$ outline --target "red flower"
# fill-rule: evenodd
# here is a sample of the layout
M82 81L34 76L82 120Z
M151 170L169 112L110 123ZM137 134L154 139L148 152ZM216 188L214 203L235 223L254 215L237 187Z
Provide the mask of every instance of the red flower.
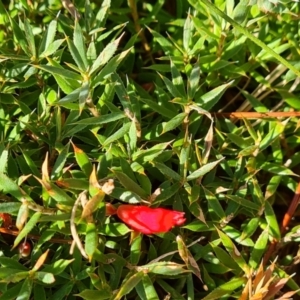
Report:
M151 208L146 206L124 205L120 205L117 210L117 214L120 219L129 226L136 231L146 234L151 234L158 233L167 232L174 226L178 226L183 224L186 220L184 217L185 212L181 212L162 208Z

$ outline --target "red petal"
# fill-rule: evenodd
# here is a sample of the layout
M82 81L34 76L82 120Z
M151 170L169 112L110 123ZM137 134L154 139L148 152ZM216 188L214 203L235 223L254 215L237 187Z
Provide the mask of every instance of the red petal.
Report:
M182 225L185 221L184 212L180 212L161 208L152 208L145 206L123 205L118 207L117 213L118 217L125 223L135 230L145 234L149 234L165 232L169 231L173 226L178 225Z

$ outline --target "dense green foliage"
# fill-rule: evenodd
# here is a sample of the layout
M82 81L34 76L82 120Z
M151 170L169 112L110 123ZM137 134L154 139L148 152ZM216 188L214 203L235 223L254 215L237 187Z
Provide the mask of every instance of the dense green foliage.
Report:
M299 123L297 117L257 118L226 118L220 112L248 112L291 111L299 109L300 6L294 1L233 0L145 1L128 0L102 1L81 0L67 1L0 1L0 213L12 215L13 224L0 228L8 232L0 236L0 300L17 299L143 299L252 299L272 299L275 294L299 290L299 275L289 278L298 269L299 215L295 215L288 228L281 228L282 219L290 204L297 187L300 159L298 143ZM134 233L116 217L105 215L105 203L119 204L124 202L170 208L185 212L187 223L167 233L147 236ZM25 258L16 251L26 239L32 246L32 252ZM81 249L70 244L74 238ZM261 263L265 255L264 270Z

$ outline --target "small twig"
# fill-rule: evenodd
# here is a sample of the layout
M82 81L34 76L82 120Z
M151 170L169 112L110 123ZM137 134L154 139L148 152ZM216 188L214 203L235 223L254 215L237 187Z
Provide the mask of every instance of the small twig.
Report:
M148 264L151 264L157 262L162 259L171 255L175 254L179 252L179 250L175 250L164 254L149 262ZM199 238L193 242L188 245L187 244L187 248L190 248L191 247L200 241L204 239L205 239L205 237L201 237Z
M269 86L267 86L263 83L259 84L257 88L251 93L253 97L257 98L258 101L262 101L269 93L273 92L276 87L271 87L271 84L286 71L286 67L280 64L265 78L266 82L268 82ZM236 110L243 112L241 111L248 111L250 110L252 106L250 104L248 100L243 101L245 102ZM265 93L267 89L270 89ZM263 92L265 94L261 95Z
M8 228L4 228L0 227L0 233L6 234L14 236L18 236L20 232L17 230L10 229ZM56 238L52 238L46 242L49 242L63 244L71 244L72 242L72 240ZM42 237L40 235L28 234L27 237L27 239L38 240Z
M211 114L215 116L216 117L222 117L233 118L246 119L269 118L288 117L300 117L300 112L296 111L297 112L293 111L289 112L268 112L264 113L252 112L212 112Z
M221 108L218 112L222 112L228 107L232 104L240 97L241 93L242 90L246 90L246 89L250 83L251 79L249 77L244 85L236 95L227 103L226 104L225 106Z
M85 251L78 234L76 228L75 223L76 211L79 204L84 197L86 197L87 191L83 191L85 192L80 193L74 204L73 208L72 209L70 223L70 227L72 236L77 246L83 257L87 258L88 260L88 257Z
M37 212L41 212L42 214L49 215L55 215L57 213L57 209L55 208L44 208L44 207L39 205L35 203L32 203L27 201L28 207L30 209Z
M289 224L300 202L300 182L299 182L297 187L292 201L288 209L283 218L280 230L283 235L287 230ZM276 249L278 242L277 240L274 240L270 245L263 259L264 265L268 262L270 258L276 251Z
M132 17L133 19L136 32L139 33L140 37L141 38L143 47L146 52L149 53L151 49L149 45L145 36L144 31L143 32L139 23L139 17L137 9L136 0L128 0L128 5L131 11Z
M292 202L291 202L287 212L285 213L281 226L281 232L283 235L286 231L291 219L293 216L300 202L300 182L299 182L294 195Z

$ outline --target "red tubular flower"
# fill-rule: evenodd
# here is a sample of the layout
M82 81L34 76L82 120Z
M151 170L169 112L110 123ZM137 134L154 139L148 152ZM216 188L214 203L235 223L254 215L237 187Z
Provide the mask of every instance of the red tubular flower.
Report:
M184 217L185 212L181 212L162 208L151 208L146 206L124 205L120 205L117 210L117 214L120 219L126 224L136 231L146 234L150 234L167 232L174 226L178 226L183 224L186 220Z

